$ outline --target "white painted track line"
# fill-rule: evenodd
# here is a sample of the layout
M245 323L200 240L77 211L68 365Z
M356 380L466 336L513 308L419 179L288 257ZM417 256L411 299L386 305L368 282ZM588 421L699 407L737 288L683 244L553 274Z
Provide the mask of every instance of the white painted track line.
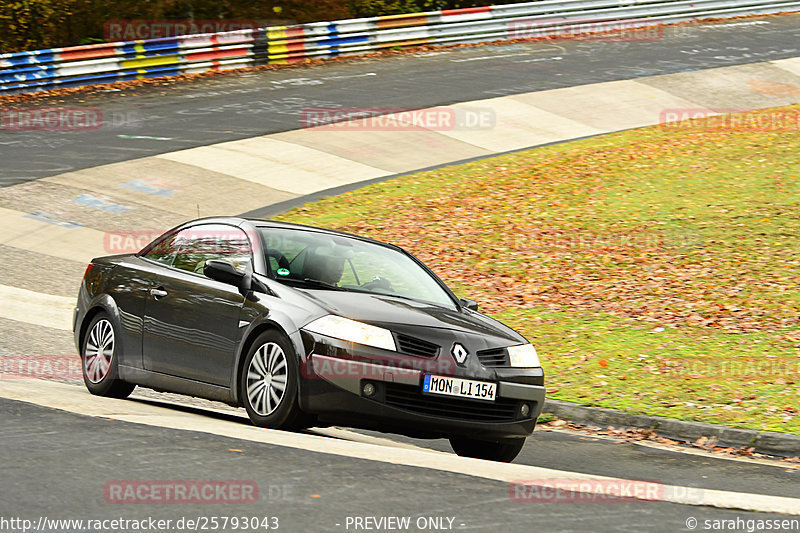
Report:
M76 303L76 298L71 298L44 294L25 289L0 285L0 317L8 319L60 330L71 331L73 310Z
M800 77L800 57L795 58L791 58L779 60L772 61L771 63L779 68L786 70L795 75Z

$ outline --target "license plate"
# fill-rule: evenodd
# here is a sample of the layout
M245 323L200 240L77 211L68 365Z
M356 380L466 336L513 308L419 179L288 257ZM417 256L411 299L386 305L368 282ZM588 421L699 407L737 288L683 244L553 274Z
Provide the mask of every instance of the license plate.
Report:
M423 392L431 394L494 401L496 396L496 383L477 381L458 378L433 375L425 375L423 383Z

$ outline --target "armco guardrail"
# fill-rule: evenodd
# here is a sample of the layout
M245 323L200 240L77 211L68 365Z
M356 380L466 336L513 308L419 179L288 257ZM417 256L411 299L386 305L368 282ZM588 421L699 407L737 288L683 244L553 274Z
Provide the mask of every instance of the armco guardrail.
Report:
M800 1L750 0L546 0L536 2L335 21L207 34L42 50L0 55L0 95L146 78L300 61L304 59L351 55L388 48L436 44L454 44L516 39L613 30L625 30L709 18L721 18L795 11L800 11Z

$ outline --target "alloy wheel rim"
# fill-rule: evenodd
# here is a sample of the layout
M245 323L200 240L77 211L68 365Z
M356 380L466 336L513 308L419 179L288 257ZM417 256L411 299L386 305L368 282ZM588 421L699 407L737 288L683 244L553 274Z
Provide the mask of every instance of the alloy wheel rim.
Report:
M266 416L272 413L281 405L285 392L287 380L287 363L285 353L279 345L272 342L264 343L256 352L249 365L246 384L248 401L252 409L260 416Z
M110 373L115 343L113 327L108 320L102 319L95 324L88 335L84 356L84 374L91 383L99 383Z

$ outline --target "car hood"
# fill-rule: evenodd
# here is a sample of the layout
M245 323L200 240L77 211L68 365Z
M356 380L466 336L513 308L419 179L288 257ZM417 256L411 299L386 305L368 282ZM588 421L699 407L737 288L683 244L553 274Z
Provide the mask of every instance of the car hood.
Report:
M450 309L436 305L385 295L351 292L309 289L297 289L330 313L370 324L405 330L421 327L447 329L483 336L488 336L507 340L509 344L523 343L527 341L518 333L497 321L474 311Z

